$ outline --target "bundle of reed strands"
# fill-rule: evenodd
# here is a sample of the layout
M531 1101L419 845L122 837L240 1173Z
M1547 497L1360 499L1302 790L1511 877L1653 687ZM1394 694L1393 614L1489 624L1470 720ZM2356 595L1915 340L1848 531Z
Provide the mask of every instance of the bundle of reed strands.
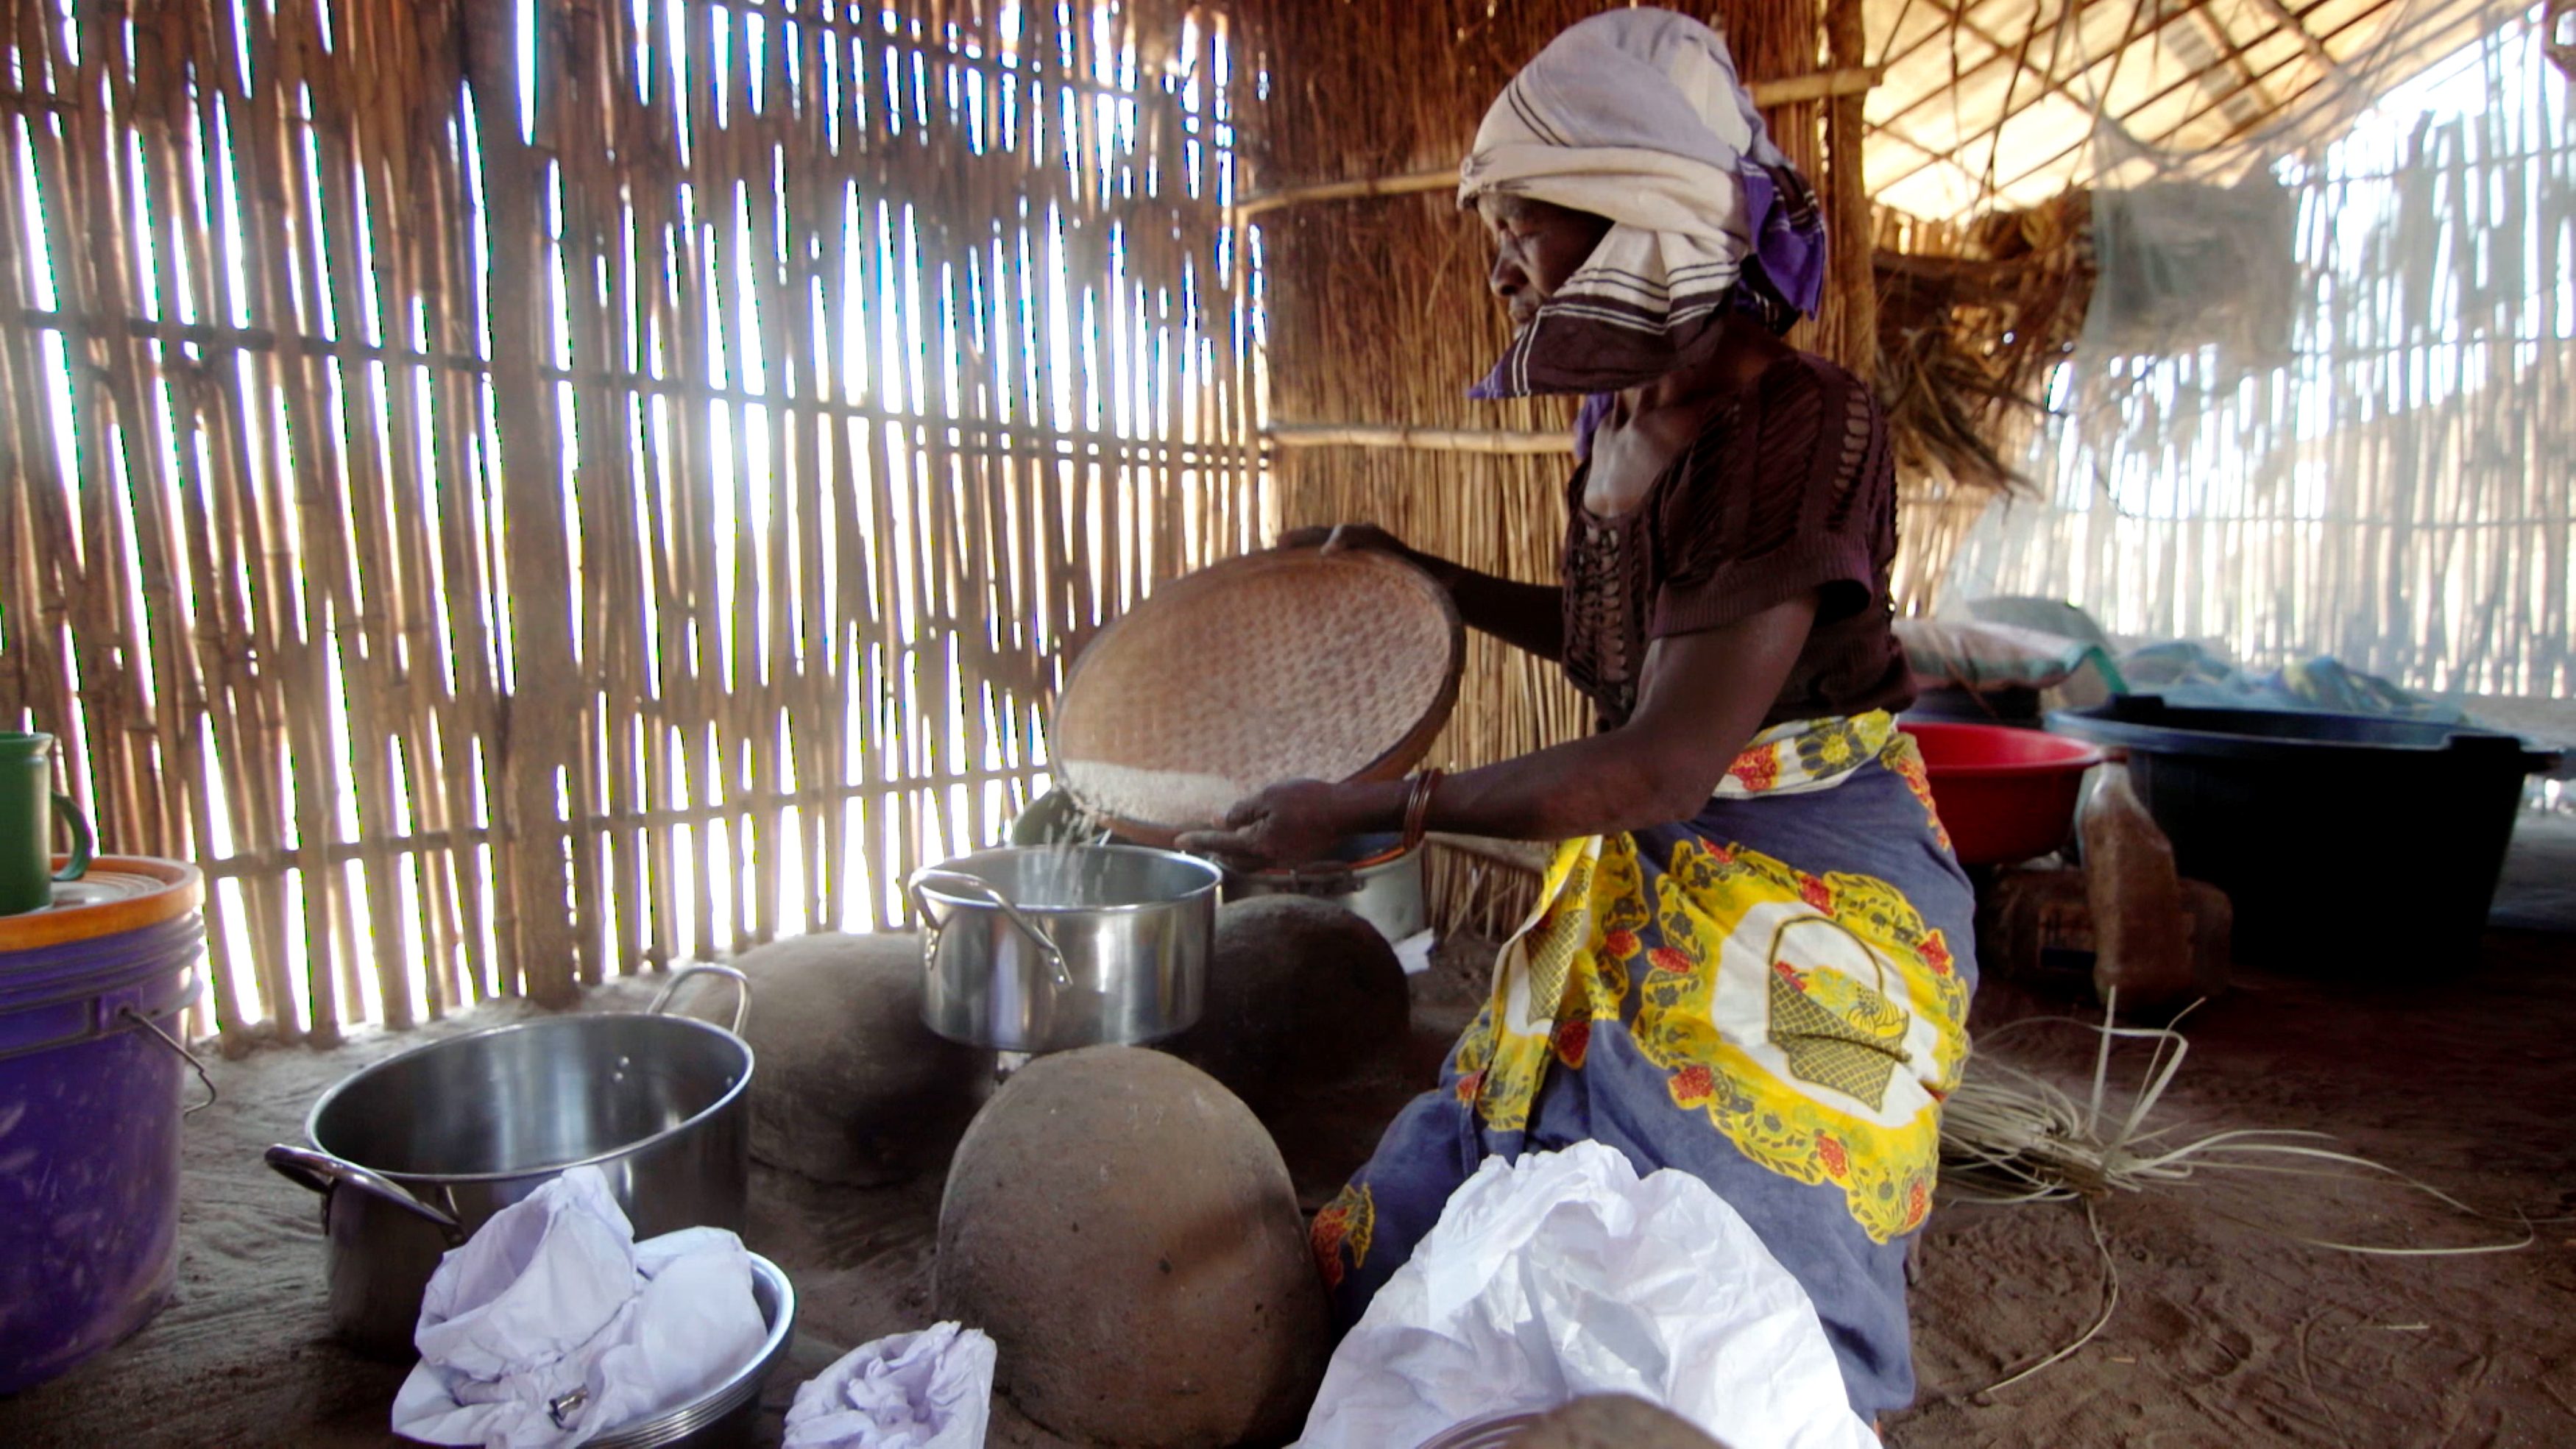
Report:
M2332 1134L2303 1129L2244 1127L2189 1134L2178 1121L2150 1124L2188 1054L2189 1042L2177 1028L2116 1025L2116 993L2100 1024L2059 1017L2030 1018L1984 1033L1981 1052L1942 1106L1941 1155L1944 1200L2004 1204L2103 1199L2115 1193L2188 1185L2203 1173L2228 1170L2307 1173L2394 1181L2471 1216L2488 1215L2399 1170L2330 1146ZM1995 1057L1992 1044L2007 1033L2044 1024L2094 1030L2099 1040L2087 1098L2082 1101L2038 1074ZM2111 1078L2113 1047L2122 1040L2154 1043L2148 1060L2124 1108L2115 1102ZM2508 1252L2532 1241L2527 1233L2520 1241L2460 1248L2377 1246L2300 1239L2313 1245L2366 1254Z
M1904 472L1916 486L1952 486L2001 494L2028 485L2018 461L2042 415L2048 374L2071 351L2089 306L2094 276L2090 239L2090 193L2078 189L2030 211L1997 211L1960 226L1910 225L1904 251L1881 246L1874 260L1879 295L1877 376Z
M1940 1140L1942 1202L2002 1205L2071 1202L2081 1204L2102 1271L2101 1311L2074 1340L1970 1396L1974 1399L2021 1382L2072 1355L2098 1336L2116 1313L2120 1292L2119 1270L2096 1205L2118 1193L2185 1188L2205 1173L2243 1172L2395 1183L2471 1218L2496 1218L2404 1172L2332 1146L2332 1135L2308 1130L2253 1127L2188 1133L2180 1122L2150 1123L2188 1054L2188 1042L2175 1027L2118 1027L2115 992L2100 1024L2059 1017L2032 1018L1986 1032L1968 1072L1943 1103ZM1997 1037L2039 1025L2071 1026L2100 1034L2089 1091L2082 1102L2049 1080L1991 1055ZM2461 1246L2347 1243L2291 1234L2293 1240L2311 1247L2376 1256L2459 1256L2516 1251L2536 1240L2531 1220L2516 1214L2503 1219L2522 1226L2519 1239ZM2112 1100L2111 1055L2121 1040L2154 1042L2137 1088L2122 1108Z

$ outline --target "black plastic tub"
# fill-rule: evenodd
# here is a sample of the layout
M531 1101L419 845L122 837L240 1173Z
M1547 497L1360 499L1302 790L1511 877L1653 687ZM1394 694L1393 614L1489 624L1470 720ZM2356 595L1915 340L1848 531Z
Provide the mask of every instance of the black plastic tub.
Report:
M1905 718L1945 722L1994 724L2035 730L2043 727L2044 711L2039 690L2012 685L1990 691L1973 691L1957 686L1939 686L1920 690L1914 703L1906 710Z
M2132 782L2175 848L2180 873L2220 886L2234 902L2236 958L2252 965L2315 973L2381 975L2426 968L2447 974L2473 961L2520 806L2526 776L2558 763L2513 735L2466 727L2351 715L2169 707L2155 696L2128 696L2094 708L2049 715L2052 730L2127 752Z

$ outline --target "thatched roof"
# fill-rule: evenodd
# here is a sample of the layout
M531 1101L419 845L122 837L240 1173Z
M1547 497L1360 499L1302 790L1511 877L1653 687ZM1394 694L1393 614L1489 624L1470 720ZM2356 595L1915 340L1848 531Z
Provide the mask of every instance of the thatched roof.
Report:
M2131 184L2160 175L2229 176L2271 149L2322 137L2350 113L2526 6L2489 0L2012 0L1864 0L1871 54L1885 69L1867 104L1869 182L1879 203L1921 217L1955 216L1990 204L2030 206L2078 184Z

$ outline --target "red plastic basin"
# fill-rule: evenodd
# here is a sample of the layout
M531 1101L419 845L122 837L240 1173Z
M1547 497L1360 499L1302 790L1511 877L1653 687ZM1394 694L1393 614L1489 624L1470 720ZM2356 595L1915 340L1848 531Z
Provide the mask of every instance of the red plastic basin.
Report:
M1919 745L1938 811L1964 864L2008 864L2044 854L2063 846L2071 828L2084 772L2104 759L2099 750L2088 744L2035 730L1981 724L1907 721L1901 726Z

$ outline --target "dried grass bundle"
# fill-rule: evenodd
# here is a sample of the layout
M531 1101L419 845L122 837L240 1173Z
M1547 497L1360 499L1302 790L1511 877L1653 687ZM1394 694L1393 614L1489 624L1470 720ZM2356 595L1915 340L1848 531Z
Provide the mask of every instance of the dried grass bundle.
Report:
M1907 484L1916 489L1961 489L1989 495L2029 486L2012 459L2023 450L2042 411L2049 371L2068 354L2084 322L2093 287L2089 192L2070 191L2045 207L1991 213L1958 229L1917 225L1908 250L1879 249L1875 261L1878 290L1878 382Z

